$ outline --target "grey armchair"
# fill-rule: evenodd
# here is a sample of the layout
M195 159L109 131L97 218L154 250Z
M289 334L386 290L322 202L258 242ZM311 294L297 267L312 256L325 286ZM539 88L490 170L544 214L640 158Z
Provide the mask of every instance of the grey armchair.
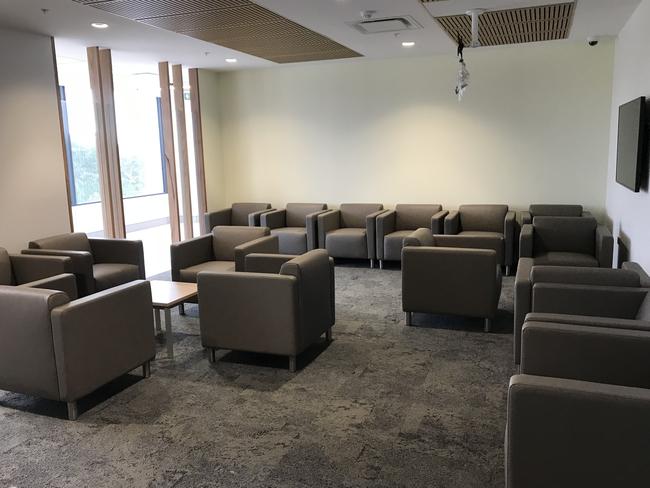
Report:
M85 233L70 233L41 239L29 242L29 249L21 251L23 254L38 255L65 256L71 258L71 266L68 271L76 275L79 295L84 296L135 280L146 278L142 241L136 240L88 238Z
M204 217L207 231L211 232L214 227L219 226L260 226L260 217L263 213L271 210L271 203L233 203L231 207L212 212L206 213Z
M327 204L321 203L288 203L286 209L270 211L261 215L260 220L262 227L269 227L272 235L278 236L279 241L279 249L280 253L295 255L299 255L318 247L317 216L327 211Z
M419 228L429 228L432 234L444 234L444 219L449 212L443 210L441 205L435 204L397 204L395 210L388 211L378 216L376 224L376 250L380 268L383 268L383 261L401 261L401 253L404 238Z
M533 311L533 292L535 288L542 289L548 288L552 284L565 285L569 284L581 287L593 286L604 287L627 287L631 288L650 287L650 278L638 264L630 262L623 264L623 269L564 266L552 266L534 265L533 258L520 258L514 285L514 356L516 365L520 363L521 351L521 332L526 316ZM538 301L542 299L546 300L546 292L538 292L537 311L543 306L546 312L560 311L547 303Z
M592 217L591 213L587 211L584 211L582 205L552 204L531 204L528 211L524 211L520 213L521 219L521 225L531 224L534 218L541 216L564 217Z
M520 236L520 258L524 257L533 258L535 264L610 268L612 266L613 238L608 228L599 224L593 217L535 217L532 224L523 225Z
M496 252L498 264L506 266L506 274L510 275L510 269L515 263L515 253L516 215L514 211L510 211L507 205L461 205L458 210L449 212L444 221L444 232L445 236L440 238L440 245L448 245L452 247L458 247L492 249Z
M376 218L384 212L382 204L341 204L340 209L326 212L318 216L319 247L327 250L330 256L337 258L369 259L371 268L374 267L374 260L376 256Z
M497 253L492 249L482 249L439 247L438 236L431 236L428 229L420 229L406 238L402 252L402 304L406 317L406 325L411 325L413 312L466 316L483 318L485 331L490 332L492 322L496 315L501 289L501 271L497 261Z
M68 403L68 417L73 421L77 416L77 400L116 378L140 366L145 376L149 376L149 362L155 357L155 350L150 283L144 281L136 281L72 301L66 294L59 291L20 287L0 286L0 307L2 314L0 349L0 389Z
M69 257L55 256L10 255L5 249L0 247L0 285L7 286L15 286L56 290L64 292L72 299L77 299L77 290L75 276L69 273L72 266L72 261Z
M210 349L210 362L216 361L215 349L226 349L289 356L289 368L293 373L296 369L296 357L319 338L323 334L331 340L331 329L335 322L332 292L333 288L333 265L325 250L314 250L280 264L284 258L270 257L268 262L264 256L250 256L250 269L262 270L266 272L237 272L223 273L203 272L198 275L201 337L203 346ZM280 265L279 274L272 273L272 267Z
M571 488L582 486L605 488L616 486L639 488L647 486L650 472L647 454L650 449L650 419L647 414L650 405L650 330L621 330L615 327L589 327L566 324L527 322L523 334L522 374L511 378L508 396L508 410L506 434L506 487L511 488L534 488L538 487Z

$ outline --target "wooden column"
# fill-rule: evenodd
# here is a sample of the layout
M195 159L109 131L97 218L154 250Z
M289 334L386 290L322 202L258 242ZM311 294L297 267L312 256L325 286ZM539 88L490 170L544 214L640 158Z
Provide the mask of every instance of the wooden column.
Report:
M191 99L191 110L194 139L194 148L197 184L198 210L201 236L209 231L206 227L204 216L207 211L207 197L205 175L201 113L200 106L200 95L198 69L194 68L189 70L190 93Z
M101 49L97 47L89 47L87 51L90 82L92 91L96 124L97 142L97 155L100 178L100 186L105 236L113 238L125 238L126 234L123 203L119 155L115 111L111 53L110 49Z
M168 198L169 204L169 214L172 238L172 242L179 242L181 238L180 233L180 224L178 198L178 191L176 175L175 152L170 91L169 66L167 62L160 62L158 66L161 94L161 100L163 132L163 140Z
M184 235L185 239L189 239L193 237L193 222L191 198L191 193L188 150L187 143L187 132L183 86L182 65L177 64L172 66L172 73L174 92L174 105L176 118L177 132L179 164L182 194L183 221Z

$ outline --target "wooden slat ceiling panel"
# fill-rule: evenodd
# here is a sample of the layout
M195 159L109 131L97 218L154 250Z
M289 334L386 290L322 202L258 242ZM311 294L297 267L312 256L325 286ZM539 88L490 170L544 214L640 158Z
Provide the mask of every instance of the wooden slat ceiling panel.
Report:
M572 22L575 9L575 2L565 3L515 9L492 11L487 11L480 16L479 39L482 46L489 46L524 43L564 39L568 37ZM436 17L437 21L452 39L456 41L459 34L467 46L471 41L471 16L463 15Z
M294 22L248 0L74 0L78 3L84 4L149 25L179 33L217 44L272 61L282 63L360 57L360 54L328 38Z

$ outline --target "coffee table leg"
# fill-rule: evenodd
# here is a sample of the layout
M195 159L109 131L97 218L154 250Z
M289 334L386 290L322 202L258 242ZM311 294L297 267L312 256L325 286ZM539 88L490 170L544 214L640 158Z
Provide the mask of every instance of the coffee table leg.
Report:
M171 310L168 308L164 310L165 318L166 342L167 351L169 359L173 359L174 354L173 351L173 340L172 333L171 314Z
M156 332L162 332L161 323L160 309L154 309L155 328Z

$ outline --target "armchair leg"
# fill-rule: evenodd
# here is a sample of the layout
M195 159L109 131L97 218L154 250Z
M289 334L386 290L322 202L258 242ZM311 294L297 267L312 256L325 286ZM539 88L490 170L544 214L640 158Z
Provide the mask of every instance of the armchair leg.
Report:
M369 259L370 263L370 268L373 269L374 267L374 259L370 258L372 259Z
M184 303L181 303L179 306L179 313L181 316L185 316L186 315L185 310Z
M488 333L491 332L492 324L492 320L488 318L487 317L484 321L484 332Z
M406 312L405 315L405 325L407 326L411 326L412 324L412 312Z
M510 276L511 271L511 267L510 265L506 265L505 270L505 274L506 276Z
M212 364L216 363L216 349L214 348L209 348L209 362Z
M297 369L297 363L296 356L289 356L289 370L291 373L295 373Z
M332 341L332 329L330 328L328 328L325 334L327 342L328 341Z
M380 259L379 262L379 267L382 271L384 267L383 264L383 260Z
M77 420L78 416L77 402L75 401L70 401L72 402L67 402L67 408L68 418L71 422Z
M142 366L142 376L145 378L149 378L151 374L150 365L150 361L146 361Z

